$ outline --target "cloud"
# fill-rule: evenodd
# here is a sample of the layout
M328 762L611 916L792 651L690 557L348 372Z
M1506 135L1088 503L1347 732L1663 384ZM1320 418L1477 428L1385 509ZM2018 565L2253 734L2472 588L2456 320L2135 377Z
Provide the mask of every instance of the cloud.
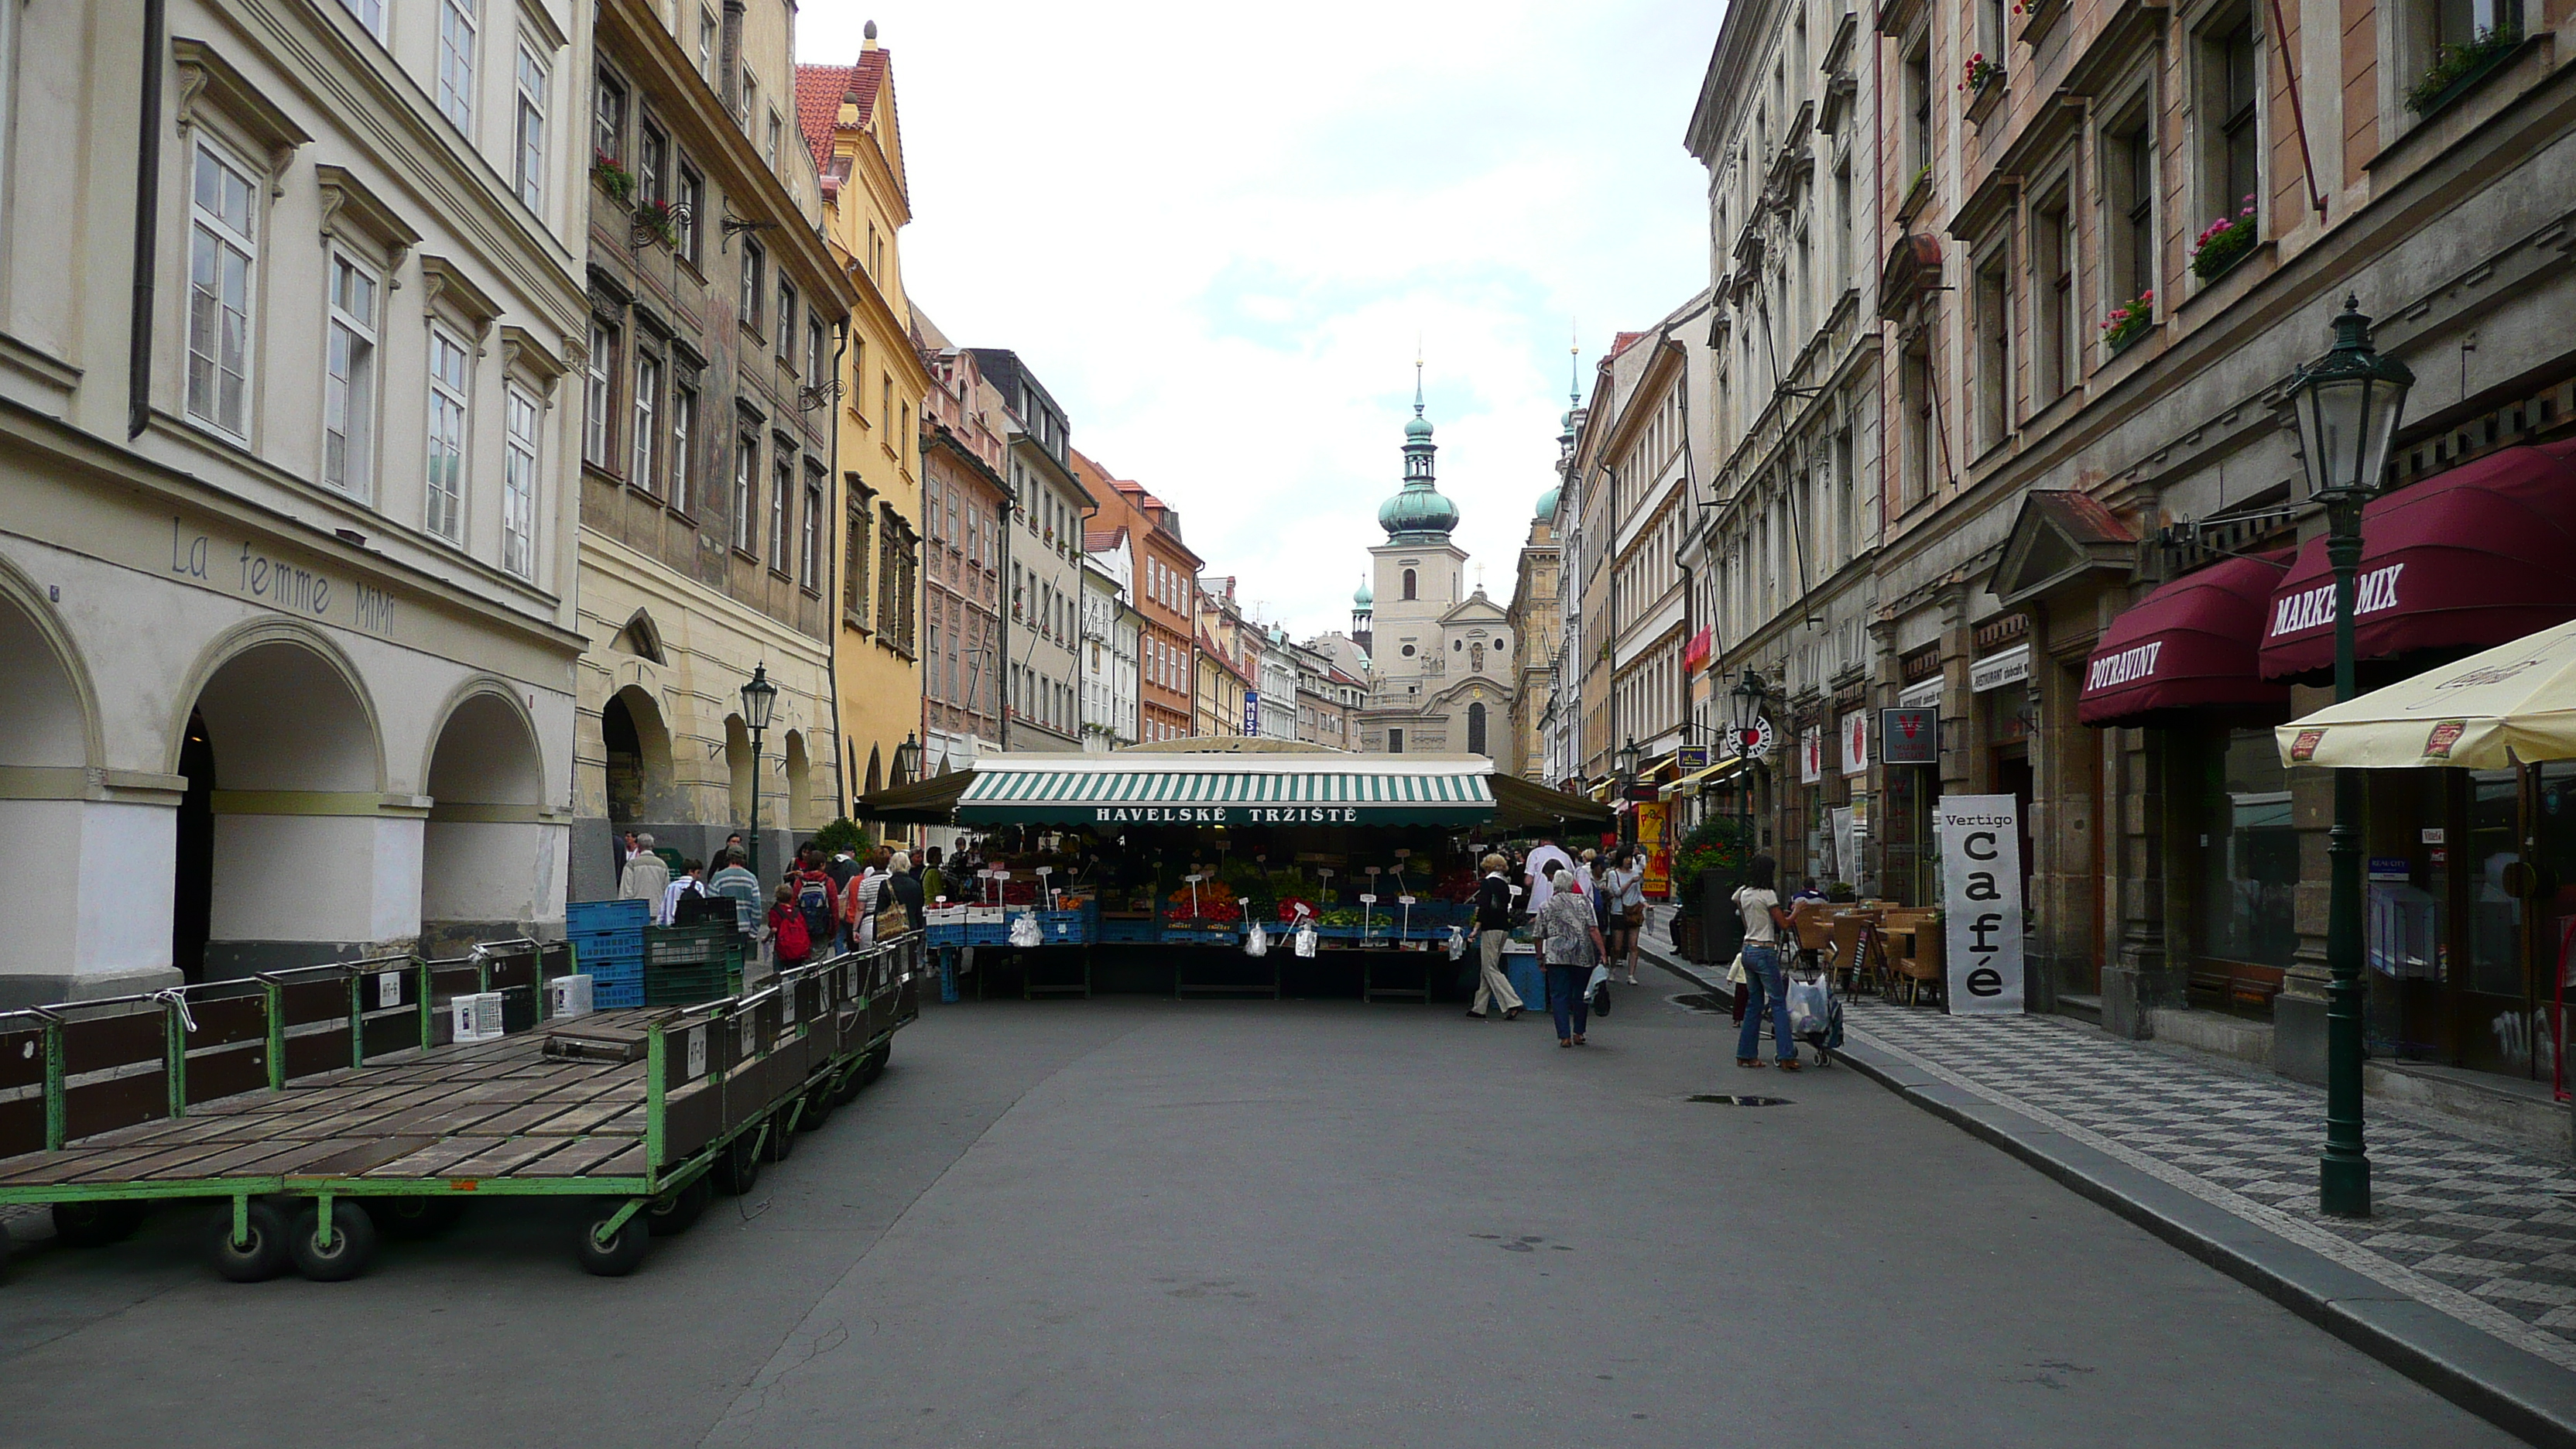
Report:
M1442 487L1465 516L1458 536L1503 597L1534 501L1549 486L1568 385L1568 328L1580 319L1585 380L1613 331L1648 326L1706 283L1705 176L1680 143L1722 12L1719 7L1622 0L1558 7L1522 0L1323 0L1298 7L875 0L806 8L798 23L801 60L846 63L871 17L892 52L915 219L899 243L907 291L959 343L1016 349L1070 412L1076 447L1176 505L1193 548L1299 636L1339 626L1375 542L1375 507L1397 487L1419 338Z

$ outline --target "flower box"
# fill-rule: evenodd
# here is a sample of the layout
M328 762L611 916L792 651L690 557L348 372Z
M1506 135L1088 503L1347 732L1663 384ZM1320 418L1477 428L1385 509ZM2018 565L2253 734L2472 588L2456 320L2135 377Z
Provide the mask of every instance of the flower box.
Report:
M2525 39L2519 27L2510 23L2481 30L2466 44L2440 46L2435 61L2405 95L2407 108L2421 117L2439 110L2516 52Z
M2244 198L2240 209L2233 217L2222 217L2211 222L2197 237L2191 259L2191 270L2203 282L2214 281L2251 253L2258 238L2257 206L2251 195Z

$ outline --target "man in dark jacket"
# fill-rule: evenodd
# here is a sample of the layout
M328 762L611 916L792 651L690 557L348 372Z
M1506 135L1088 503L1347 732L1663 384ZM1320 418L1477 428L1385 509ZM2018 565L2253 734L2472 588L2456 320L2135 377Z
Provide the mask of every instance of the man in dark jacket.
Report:
M1485 873L1479 884L1476 905L1476 922L1481 971L1478 987L1467 1015L1485 1020L1489 1001L1503 1009L1503 1020L1515 1020L1525 1007L1501 968L1503 949L1516 914L1515 889L1505 873L1506 860L1500 855L1487 855L1481 863Z

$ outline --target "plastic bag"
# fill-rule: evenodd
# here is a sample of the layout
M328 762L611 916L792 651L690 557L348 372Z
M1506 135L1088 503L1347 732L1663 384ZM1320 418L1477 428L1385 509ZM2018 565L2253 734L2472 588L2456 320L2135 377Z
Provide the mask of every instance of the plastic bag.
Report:
M1611 973L1607 964L1596 964L1586 986L1589 1009L1593 1014L1605 1016L1611 1013L1612 1000L1609 988Z
M1317 953L1317 937L1312 925L1299 926L1294 935L1294 954L1301 958L1313 958Z
M1814 979L1795 979L1788 984L1786 992L1788 1015L1792 1035L1801 1039L1821 1039L1830 1032L1832 1008L1829 989L1824 979L1820 976Z
M1043 930L1034 912L1022 912L1011 916L1009 942L1013 947L1036 947L1044 944Z
M1244 950L1246 955L1254 957L1266 956L1268 949L1268 941L1262 924L1256 920L1248 924Z
M1467 950L1467 939L1462 929L1453 926L1450 930L1446 949L1448 958L1454 961L1463 959Z

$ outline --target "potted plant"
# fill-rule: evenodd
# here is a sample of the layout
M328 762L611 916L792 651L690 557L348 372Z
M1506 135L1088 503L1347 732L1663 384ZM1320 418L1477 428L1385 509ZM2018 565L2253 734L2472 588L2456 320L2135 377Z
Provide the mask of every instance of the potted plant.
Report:
M2153 293L2151 289L2134 299L2114 308L2100 325L2103 343L2115 355L2148 329L2153 320Z
M591 173L593 181L605 189L621 205L628 204L637 185L634 176L613 157L604 151L595 152Z
M2410 110L2422 116L2440 108L2471 81L2518 48L2524 38L2520 26L2509 19L2497 25L2479 30L2467 44L2441 44L2433 64L2406 93L2405 102Z
M676 246L678 225L674 203L661 200L648 200L636 206L634 216L639 229L667 246Z
M2000 62L1989 60L1980 52L1971 55L1964 68L1962 81L1957 89L1964 94L1981 94L1990 87L2001 83L2004 77L2004 69Z
M2252 250L2257 234L2255 196L2244 197L2240 209L2234 216L2222 216L2205 227L2196 239L2191 259L2192 272L2203 281L2214 280L2231 268Z

